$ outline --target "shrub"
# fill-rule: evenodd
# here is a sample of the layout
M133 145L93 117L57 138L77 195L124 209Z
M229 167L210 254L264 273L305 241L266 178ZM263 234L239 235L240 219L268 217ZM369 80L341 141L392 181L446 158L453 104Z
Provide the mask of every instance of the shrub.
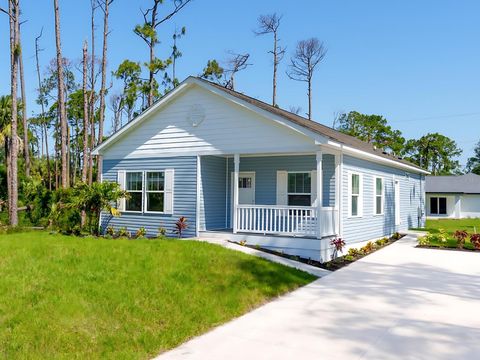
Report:
M362 251L366 254L367 254L375 250L375 244L373 242L369 241L366 245L361 248L361 252Z
M140 227L136 232L135 237L138 238L144 238L146 236L147 232L148 231L144 228L146 227Z
M117 237L130 237L131 235L131 234L127 229L126 227L122 227L120 228L119 228L116 234Z
M475 249L480 250L480 233L476 233L471 235L470 236L470 242L471 242Z
M157 237L162 238L160 237L165 237L167 232L167 230L165 228L161 227L160 228L159 226L158 231Z
M421 236L418 240L419 245L422 246L429 246L430 244L430 239L428 235L422 237Z
M359 256L363 254L356 248L349 248L348 253L347 251L347 256L350 256L354 258Z
M394 240L398 240L402 237L400 233L399 232L395 232L392 237Z
M465 241L468 236L468 233L464 230L456 230L453 235L457 242L457 248L463 248Z
M187 220L187 218L183 216L177 220L175 224L175 228L174 233L178 234L178 238L181 238L182 236L183 231L188 227Z
M115 231L113 227L112 226L108 226L106 229L105 234L110 236L114 236L115 235Z
M387 244L388 244L389 240L388 238L384 237L384 238L376 240L375 243L378 246L383 246Z

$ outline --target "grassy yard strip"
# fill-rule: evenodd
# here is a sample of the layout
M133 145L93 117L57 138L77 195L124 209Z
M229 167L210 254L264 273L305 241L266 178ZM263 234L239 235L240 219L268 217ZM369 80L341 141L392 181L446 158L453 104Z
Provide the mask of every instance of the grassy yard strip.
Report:
M248 311L273 298L313 281L315 277L295 269L203 242L171 240L112 240L52 235L45 232L0 235L0 357L9 358L126 358L147 359Z
M480 218L473 218L469 219L441 219L435 220L427 219L425 228L416 229L433 233L438 233L442 229L446 230L451 236L457 230L465 230L471 234L475 231L480 232Z

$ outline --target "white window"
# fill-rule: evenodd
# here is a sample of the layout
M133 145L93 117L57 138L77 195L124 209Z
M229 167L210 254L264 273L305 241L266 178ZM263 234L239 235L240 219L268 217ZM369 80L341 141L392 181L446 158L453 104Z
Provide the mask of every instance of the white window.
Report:
M311 206L311 172L288 172L288 183L287 187L288 205L291 206Z
M384 182L383 178L379 177L375 177L374 180L374 214L377 215L382 215L384 212Z
M164 206L165 174L163 171L146 171L146 181L145 196L146 212L164 212Z
M167 169L159 171L129 171L119 170L117 176L118 182L121 188L127 191L129 195L127 199L121 199L118 203L118 209L121 211L147 213L151 212L156 213L160 213L173 214L173 199L174 169Z
M142 211L143 177L143 172L126 172L126 176L125 189L129 195L125 202L125 211L140 212Z
M352 217L361 217L362 215L363 202L362 199L362 178L360 174L356 173L350 173L349 178L349 198L350 204L349 202L350 214L348 214Z

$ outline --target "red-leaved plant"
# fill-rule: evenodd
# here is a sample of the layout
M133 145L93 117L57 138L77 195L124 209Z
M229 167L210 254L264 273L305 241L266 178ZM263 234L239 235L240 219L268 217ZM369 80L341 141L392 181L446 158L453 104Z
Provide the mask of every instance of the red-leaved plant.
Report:
M468 237L468 233L464 230L456 230L453 235L457 242L457 248L461 249L464 246L466 238Z
M344 248L346 244L344 240L341 238L336 238L331 240L330 245L333 245L335 248L331 258L335 259L338 255L338 252L342 252L343 254L343 248Z
M175 228L174 233L178 234L178 237L181 238L182 236L183 231L188 227L187 220L187 218L183 216L177 220L175 224Z
M480 234L478 233L470 235L470 241L474 247L475 249L480 250Z

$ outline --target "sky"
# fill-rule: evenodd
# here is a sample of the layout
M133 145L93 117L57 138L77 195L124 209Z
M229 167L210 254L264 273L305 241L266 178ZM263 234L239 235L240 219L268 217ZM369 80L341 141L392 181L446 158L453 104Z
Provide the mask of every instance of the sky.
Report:
M352 111L385 116L393 127L401 130L406 138L417 138L429 132L439 132L454 139L464 151L459 161L465 164L480 136L480 23L478 19L480 0L408 0L396 1L374 0L306 0L288 1L280 0L244 1L216 0L195 0L159 29L161 43L158 47L158 57L165 57L170 53L173 30L185 26L187 33L177 44L183 56L177 63L177 76L180 80L201 73L208 59L227 60L229 51L250 54L250 66L236 76L235 90L271 103L272 59L268 53L272 40L270 36L254 36L258 15L276 12L283 16L280 31L281 45L287 47L286 55L279 68L278 91L278 105L288 110L292 106L300 106L305 113L308 107L305 83L292 81L285 74L290 57L298 40L316 37L325 43L329 52L314 75L313 88L313 119L331 127L335 113ZM43 70L55 54L53 0L20 0L23 13L22 38L29 114L39 111L34 101L37 95L34 42L43 26L40 59ZM148 56L147 46L131 30L143 20L140 10L148 7L153 0L115 0L111 6L108 63L109 74L124 60L146 61ZM90 0L60 0L63 55L77 62L81 59L83 40L90 40ZM0 15L0 94L9 94L9 65L8 22L6 15ZM97 12L96 50L100 56L102 29L102 12ZM169 8L169 0L165 0L161 12ZM111 118L108 111L106 123L109 130ZM0 0L0 6L7 8L7 0ZM81 74L77 73L77 81L81 83Z

